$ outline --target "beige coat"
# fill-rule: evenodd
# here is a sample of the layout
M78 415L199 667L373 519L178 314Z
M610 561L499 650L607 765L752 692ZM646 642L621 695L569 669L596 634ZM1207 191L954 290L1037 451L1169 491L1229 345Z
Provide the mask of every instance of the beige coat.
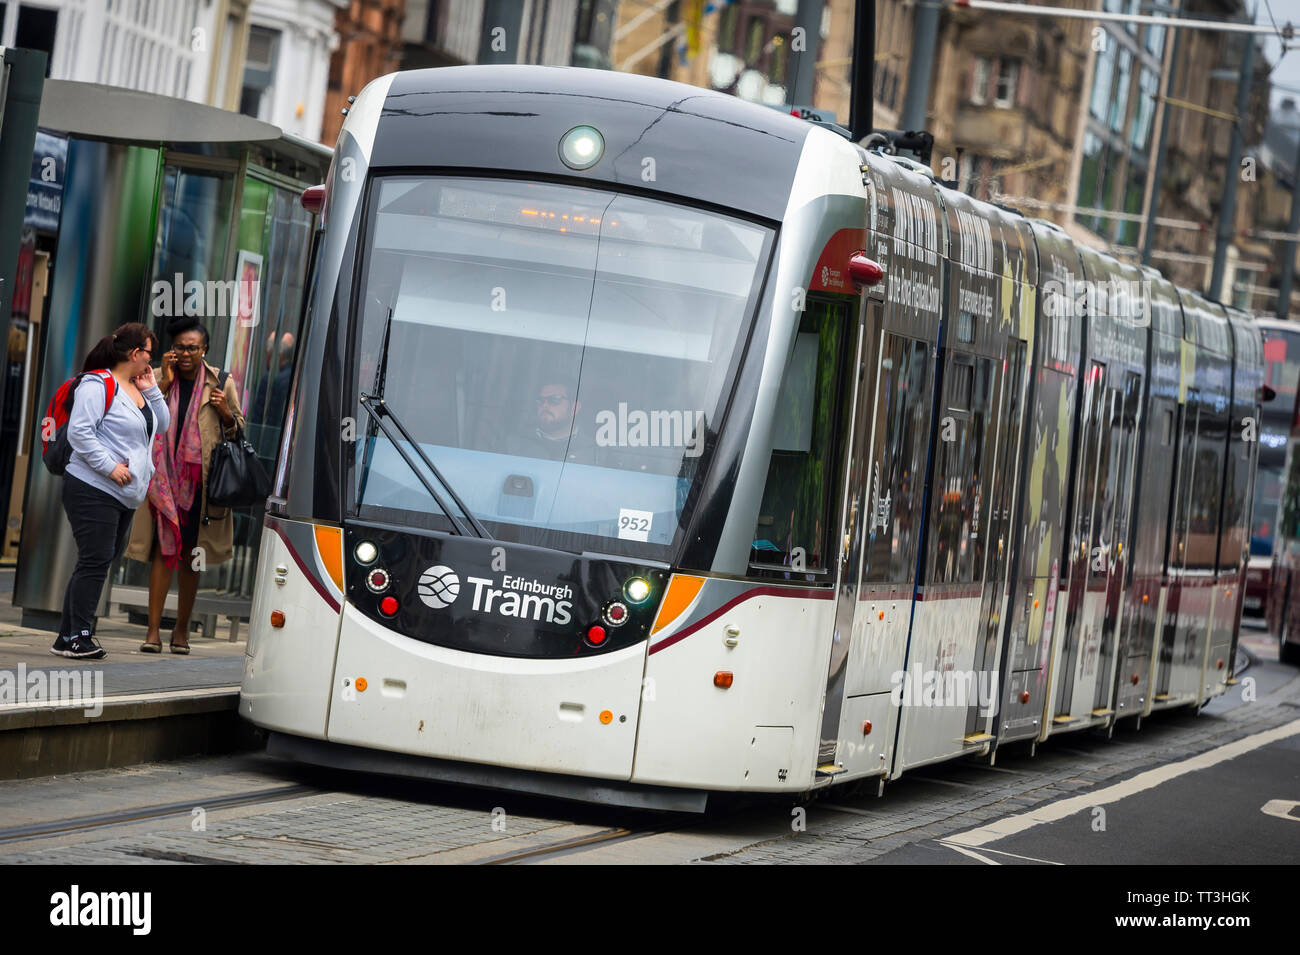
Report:
M201 440L202 474L200 494L193 503L195 507L202 507L207 493L209 465L213 449L222 439L223 429L220 417L209 401L212 392L217 387L219 370L204 361L205 377L201 394L190 399L201 401L197 414ZM233 552L233 512L228 508L208 507L209 524L199 526L197 546L203 549L205 562L208 567L230 559ZM147 498L135 514L125 557L142 562L150 563L157 541L157 534ZM225 438L233 438L244 422L234 379L228 376L223 389L228 407L235 417L235 424L223 430ZM154 368L155 377L161 380L161 369ZM180 427L184 422L174 422L172 427Z

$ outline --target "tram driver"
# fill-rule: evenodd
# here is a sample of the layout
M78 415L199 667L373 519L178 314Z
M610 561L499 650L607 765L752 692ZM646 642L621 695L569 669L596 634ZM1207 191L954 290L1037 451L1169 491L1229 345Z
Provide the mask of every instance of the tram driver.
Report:
M579 424L577 417L582 405L573 395L569 385L557 382L548 382L540 385L533 400L534 410L512 442L511 453L539 459L586 464L596 464L596 449L593 435Z

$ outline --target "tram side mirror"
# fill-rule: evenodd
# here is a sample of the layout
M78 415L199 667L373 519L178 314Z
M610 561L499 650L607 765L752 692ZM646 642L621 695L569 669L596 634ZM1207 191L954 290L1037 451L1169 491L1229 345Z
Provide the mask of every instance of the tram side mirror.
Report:
M304 209L315 215L319 215L324 205L327 187L323 184L308 187L301 192L300 202Z
M1266 384L1260 386L1259 393L1259 399L1261 403L1270 402L1274 400L1276 396L1276 391Z
M883 268L863 252L859 251L850 257L848 268L849 277L858 290L876 285L882 281L884 276Z

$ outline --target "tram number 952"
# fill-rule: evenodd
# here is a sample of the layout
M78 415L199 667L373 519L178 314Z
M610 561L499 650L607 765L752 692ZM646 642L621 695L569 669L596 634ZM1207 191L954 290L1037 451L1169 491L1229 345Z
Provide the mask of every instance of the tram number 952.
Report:
M641 533L648 533L651 528L651 519L642 517L633 517L625 515L620 517L619 522L619 531Z

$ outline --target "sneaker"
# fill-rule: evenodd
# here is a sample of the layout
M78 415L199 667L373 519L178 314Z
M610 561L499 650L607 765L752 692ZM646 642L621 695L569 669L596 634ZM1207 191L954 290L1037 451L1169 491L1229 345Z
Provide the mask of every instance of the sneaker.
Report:
M68 657L72 656L71 648L72 644L71 638L63 635L59 635L50 649L51 653L59 656Z
M107 656L106 652L95 640L88 631L84 631L71 640L70 652L65 655L73 658L84 659L99 659Z

